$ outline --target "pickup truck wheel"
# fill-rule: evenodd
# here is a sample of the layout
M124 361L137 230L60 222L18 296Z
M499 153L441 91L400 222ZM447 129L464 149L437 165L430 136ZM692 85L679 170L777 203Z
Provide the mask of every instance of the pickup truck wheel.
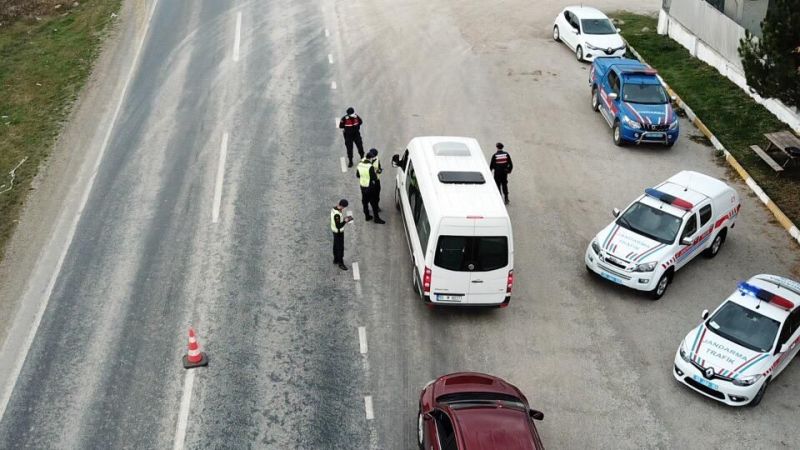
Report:
M599 111L599 103L598 92L596 87L592 87L592 97L591 102L592 108L595 112Z
M671 276L670 272L665 272L661 277L658 282L656 286L653 290L649 292L650 298L653 300L659 300L666 292L671 280Z
M583 57L583 51L581 46L579 44L576 48L576 59L581 62L584 60Z
M621 136L621 130L620 125L618 121L615 121L613 127L613 132L612 130L614 144L618 146L622 146L624 144L623 140Z
M724 230L716 235L709 248L704 251L703 255L710 259L715 257L718 253L725 239L725 235Z
M558 26L556 24L553 29L553 37L554 41L559 42L560 42L560 34Z

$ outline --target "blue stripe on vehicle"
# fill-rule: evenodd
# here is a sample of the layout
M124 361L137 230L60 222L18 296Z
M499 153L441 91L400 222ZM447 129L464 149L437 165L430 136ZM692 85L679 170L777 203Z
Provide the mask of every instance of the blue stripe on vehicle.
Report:
M640 261L647 256L649 256L659 250L665 246L665 244L661 244L641 254L636 260L638 262Z
M739 370L735 376L732 378L736 379L743 373L745 372L751 367L764 359L770 355L766 353L760 357L756 359L746 366Z

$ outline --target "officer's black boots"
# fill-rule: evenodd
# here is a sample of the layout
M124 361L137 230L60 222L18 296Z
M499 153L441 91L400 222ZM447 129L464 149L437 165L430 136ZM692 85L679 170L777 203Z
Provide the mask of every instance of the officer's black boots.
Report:
M383 220L376 216L375 220L374 218L374 223L379 224L383 224L387 223Z
M339 263L338 266L341 270L346 271L348 270L348 267L343 263Z

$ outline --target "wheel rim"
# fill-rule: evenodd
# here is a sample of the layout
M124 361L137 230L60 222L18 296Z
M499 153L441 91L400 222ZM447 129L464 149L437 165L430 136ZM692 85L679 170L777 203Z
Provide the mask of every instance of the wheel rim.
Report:
M554 40L558 40L559 36L559 31L557 25L555 28L554 26L553 36Z
M659 295L663 295L666 289L668 283L668 279L666 275L661 278L661 279L658 284L656 293Z
M595 108L596 108L598 104L597 93L595 92L592 96L592 107Z
M582 60L582 48L580 47L578 47L576 51L576 56L578 60Z
M614 130L614 138L615 142L619 142L620 140L620 131L618 125Z
M418 441L421 446L423 443L423 422L421 413L419 413L418 416Z
M721 237L717 236L714 241L712 245L712 254L716 254L718 252L721 245Z

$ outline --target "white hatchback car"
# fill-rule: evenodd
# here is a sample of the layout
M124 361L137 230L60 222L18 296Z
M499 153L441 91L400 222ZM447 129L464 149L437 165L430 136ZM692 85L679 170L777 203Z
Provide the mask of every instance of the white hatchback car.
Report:
M738 289L709 316L708 311L702 312L703 323L689 332L679 347L674 360L673 376L681 383L706 396L731 406L758 405L762 399L769 383L785 369L800 349L800 283L783 277L761 274L739 284Z
M609 57L624 56L626 52L626 46L617 29L604 13L594 8L582 6L572 6L564 9L556 18L553 25L553 39L564 43L575 52L576 58L580 61L593 61L596 57L605 56Z

